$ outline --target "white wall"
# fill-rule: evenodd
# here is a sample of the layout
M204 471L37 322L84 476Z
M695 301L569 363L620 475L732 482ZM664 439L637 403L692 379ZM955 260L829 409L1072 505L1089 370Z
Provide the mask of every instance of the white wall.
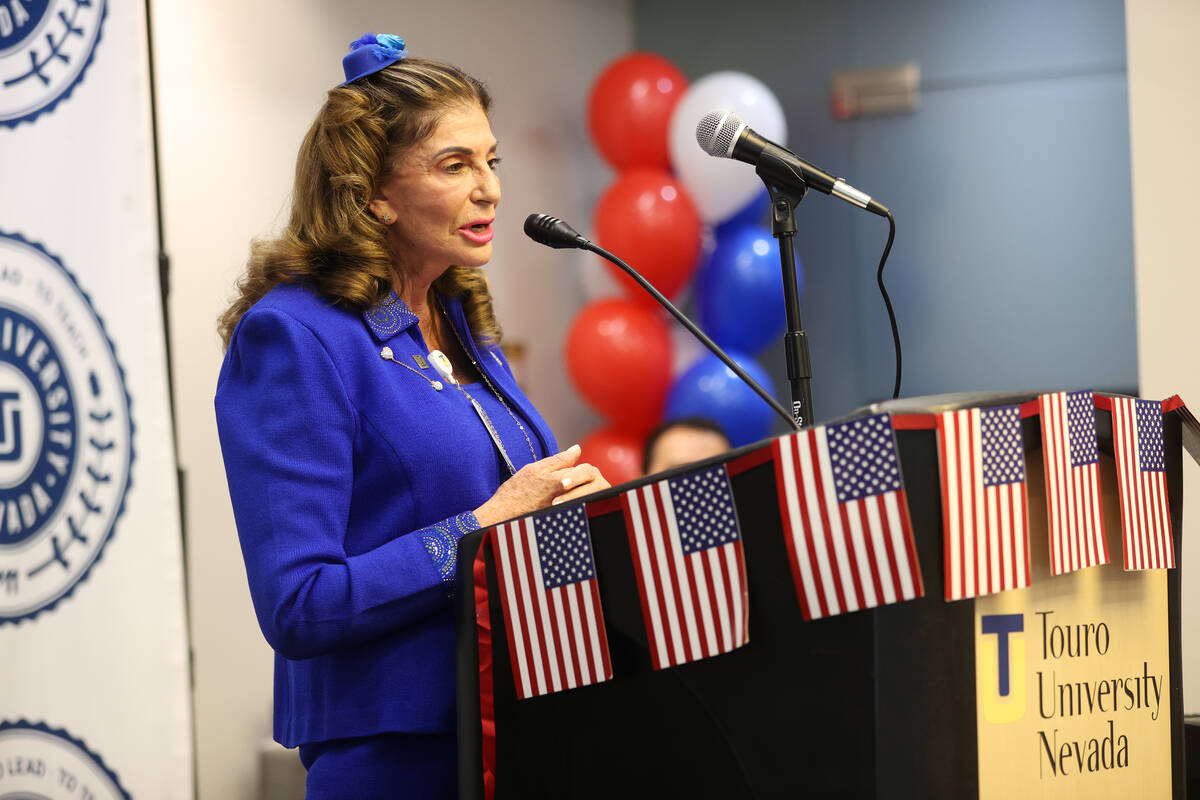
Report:
M1194 412L1200 411L1200 316L1195 308L1200 292L1196 237L1196 187L1200 185L1200 156L1195 148L1200 139L1200 53L1195 46L1195 35L1200 29L1200 4L1183 0L1128 0L1126 7L1138 333L1141 396L1153 399L1179 393ZM1196 562L1200 554L1200 488L1200 468L1184 454L1184 525L1182 606L1185 712L1200 713L1200 590Z
M254 620L225 485L212 410L212 395L222 354L214 326L245 260L249 239L276 231L285 218L296 148L329 88L341 81L340 60L349 42L368 29L405 36L411 52L457 63L489 84L496 99L493 127L502 143L504 194L493 261L489 273L507 339L524 342L529 356L525 376L531 395L565 446L580 437L595 421L574 397L560 364L563 332L584 297L573 258L532 244L521 233L521 221L530 211L545 210L587 227L593 202L610 178L585 136L584 103L591 80L607 62L632 44L630 0L524 0L423 3L210 0L202 3L156 2L151 3L167 250L172 258L171 328L181 464L186 471L185 514L195 688L198 783L200 800L239 800L255 797L257 777L255 751L271 732L271 656Z

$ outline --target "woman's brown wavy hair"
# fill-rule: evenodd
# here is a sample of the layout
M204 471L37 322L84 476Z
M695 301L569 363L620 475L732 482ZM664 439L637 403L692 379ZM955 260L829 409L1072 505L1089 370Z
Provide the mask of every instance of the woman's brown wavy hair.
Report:
M334 302L356 310L365 310L386 299L393 287L393 261L386 244L386 227L368 211L368 204L402 153L430 134L446 111L468 104L490 111L491 98L484 84L455 67L428 59L405 58L375 73L330 91L298 152L290 220L279 238L252 241L246 272L237 283L237 295L219 319L218 330L226 347L241 316L277 284L305 281ZM474 337L483 342L498 343L501 337L484 273L477 268L453 266L433 284L442 295L460 296Z

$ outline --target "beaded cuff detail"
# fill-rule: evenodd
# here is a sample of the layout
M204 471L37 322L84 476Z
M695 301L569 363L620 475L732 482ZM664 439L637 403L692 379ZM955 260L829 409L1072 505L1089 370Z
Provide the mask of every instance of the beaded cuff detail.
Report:
M456 577L457 542L465 535L479 529L478 521L472 512L466 512L449 519L436 523L432 526L421 531L420 536L426 550L451 594Z

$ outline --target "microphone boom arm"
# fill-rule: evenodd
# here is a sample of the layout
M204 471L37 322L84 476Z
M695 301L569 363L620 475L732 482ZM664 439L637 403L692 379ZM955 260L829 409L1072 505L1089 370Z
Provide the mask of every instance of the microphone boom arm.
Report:
M797 422L778 401L727 355L697 326L689 319L654 286L620 258L587 240L585 244L581 243L579 247L599 255L619 267L660 303L686 328L744 382L752 389L795 430L802 430Z

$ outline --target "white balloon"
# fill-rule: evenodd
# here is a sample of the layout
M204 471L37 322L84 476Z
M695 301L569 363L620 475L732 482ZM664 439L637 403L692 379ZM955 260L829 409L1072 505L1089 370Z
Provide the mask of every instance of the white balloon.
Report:
M737 213L760 192L763 184L751 165L711 156L697 145L694 128L707 112L717 109L732 111L759 134L781 145L786 145L787 128L783 110L774 94L758 79L742 72L722 71L705 76L691 85L674 108L669 129L669 150L675 172L686 188L703 221L710 224L718 224Z

